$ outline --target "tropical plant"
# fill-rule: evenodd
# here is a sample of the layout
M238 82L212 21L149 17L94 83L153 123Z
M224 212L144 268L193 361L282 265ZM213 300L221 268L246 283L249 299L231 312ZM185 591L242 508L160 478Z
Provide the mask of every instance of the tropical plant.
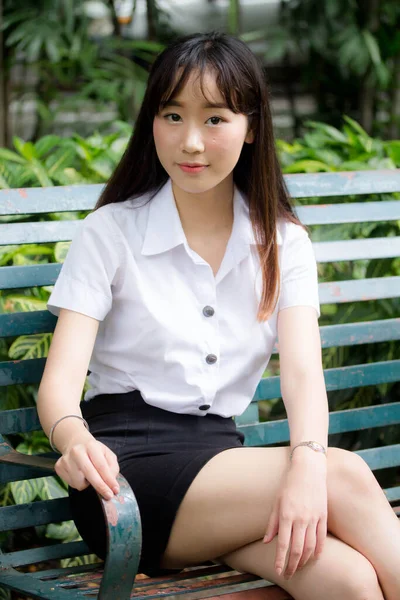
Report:
M281 0L279 24L241 36L245 41L266 40L268 48L264 57L269 61L282 61L289 78L293 77L294 67L301 63L301 70L294 71L301 77L306 90L311 90L318 105L316 119L339 126L342 113L353 114L368 132L374 135L382 134L387 138L398 138L400 119L397 97L400 83L400 3L396 0L377 0L367 3L361 0ZM376 119L378 111L388 113L384 124ZM287 88L289 96L293 95L292 81L287 80Z

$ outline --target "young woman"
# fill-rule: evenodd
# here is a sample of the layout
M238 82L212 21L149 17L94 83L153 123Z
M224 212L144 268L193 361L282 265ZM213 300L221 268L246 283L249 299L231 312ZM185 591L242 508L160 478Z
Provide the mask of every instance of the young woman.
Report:
M96 490L107 498L118 491L116 476L119 470L130 483L138 501L144 530L140 570L152 576L212 559L258 575L286 589L297 600L399 600L400 525L369 467L357 455L337 448L327 448L328 407L321 360L317 268L309 236L293 212L276 155L266 82L260 64L246 45L234 37L214 32L181 37L158 56L150 72L146 94L128 147L92 213L85 218L73 240L48 304L49 310L59 316L39 391L38 408L42 426L61 455L56 465L57 473L68 483L73 512L80 533L94 552L105 557L105 530ZM277 334L279 342L282 393L290 426L290 447L246 448L232 418L244 412L268 363ZM87 368L91 387L80 404Z

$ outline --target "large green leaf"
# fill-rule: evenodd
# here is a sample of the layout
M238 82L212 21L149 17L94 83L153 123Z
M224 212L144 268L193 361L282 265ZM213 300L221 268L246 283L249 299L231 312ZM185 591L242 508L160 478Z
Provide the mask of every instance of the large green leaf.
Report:
M37 479L39 496L42 500L62 498L67 496L68 494L67 490L62 486L54 476L48 476L50 477L39 478Z
M70 520L71 521L65 521L59 524L50 524L47 526L45 536L48 538L62 540L71 540L76 538L78 534L74 521Z
M29 503L34 501L38 494L38 487L36 478L31 480L28 480L13 482L10 483L10 485L13 497L16 504L22 504Z
M52 336L51 332L44 334L35 334L27 336L19 336L11 345L9 351L9 357L12 359L25 359L42 358L47 356L50 347Z

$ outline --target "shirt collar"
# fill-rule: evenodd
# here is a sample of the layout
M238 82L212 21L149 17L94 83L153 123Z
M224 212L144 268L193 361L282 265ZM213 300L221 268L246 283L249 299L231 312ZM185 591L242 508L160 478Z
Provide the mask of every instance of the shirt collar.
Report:
M148 220L141 251L142 255L155 255L169 250L181 244L187 246L187 242L173 194L171 177L152 199L149 204ZM233 199L234 217L231 239L234 249L237 242L247 246L256 244L249 213L249 209L244 196L234 183L234 195ZM283 239L277 227L277 243L281 244Z

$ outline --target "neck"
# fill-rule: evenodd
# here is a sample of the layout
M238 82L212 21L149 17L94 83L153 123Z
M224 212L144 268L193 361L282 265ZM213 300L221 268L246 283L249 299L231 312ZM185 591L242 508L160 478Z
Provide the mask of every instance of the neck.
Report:
M234 191L233 180L228 178L217 186L205 192L195 193L187 192L177 186L172 181L172 188L177 208L184 231L186 235L211 235L227 229L231 229L233 222L233 193Z

